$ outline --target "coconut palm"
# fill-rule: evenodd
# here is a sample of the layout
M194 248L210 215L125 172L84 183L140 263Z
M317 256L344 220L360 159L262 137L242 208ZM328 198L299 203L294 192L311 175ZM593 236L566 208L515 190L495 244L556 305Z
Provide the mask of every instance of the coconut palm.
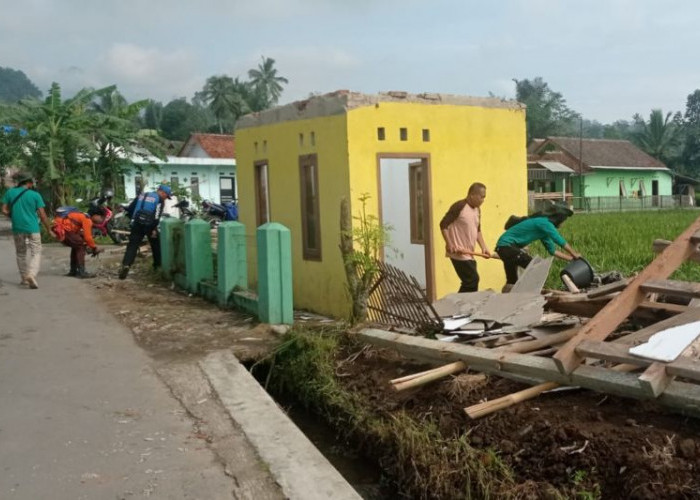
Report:
M673 157L680 131L679 123L680 117L679 115L674 116L672 112L668 112L664 117L662 110L658 109L651 110L648 123L638 113L634 117L635 124L639 130L633 134L633 139L646 153L667 164Z
M255 107L263 106L261 110L277 103L282 92L283 88L282 84L288 84L288 79L277 75L277 70L274 66L275 60L271 58L265 58L263 55L262 61L258 66L258 68L249 70L248 75L255 90L256 98Z
M208 78L202 92L197 95L209 108L216 119L219 130L219 133L224 133L224 126L227 122L231 128L236 119L248 110L248 106L246 102L246 97L247 89L243 83L228 76L222 75Z

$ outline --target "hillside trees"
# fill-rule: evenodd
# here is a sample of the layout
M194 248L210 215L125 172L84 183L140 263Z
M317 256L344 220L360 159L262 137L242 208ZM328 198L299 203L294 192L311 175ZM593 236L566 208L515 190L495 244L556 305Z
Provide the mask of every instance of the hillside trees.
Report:
M24 98L32 97L37 98L41 97L41 93L34 83L28 78L24 72L10 68L4 67L0 67L0 100L9 103L14 103Z

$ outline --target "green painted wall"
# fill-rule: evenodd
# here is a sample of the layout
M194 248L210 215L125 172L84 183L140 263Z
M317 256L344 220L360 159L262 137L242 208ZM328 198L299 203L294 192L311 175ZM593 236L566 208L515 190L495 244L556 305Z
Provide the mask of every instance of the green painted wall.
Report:
M646 191L645 196L652 196L652 181L658 181L659 190L658 196L670 196L672 192L672 177L669 171L656 170L652 171L646 170L612 170L598 169L590 174L584 175L584 190L583 195L587 197L620 197L620 180L624 183L626 189L627 197L633 198L636 192L640 191L640 180L643 184ZM574 196L580 196L580 179L577 175L572 177Z

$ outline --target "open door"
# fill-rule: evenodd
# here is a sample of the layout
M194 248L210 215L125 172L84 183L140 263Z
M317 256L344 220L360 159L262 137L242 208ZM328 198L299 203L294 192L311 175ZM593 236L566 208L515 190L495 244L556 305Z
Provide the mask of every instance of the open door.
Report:
M431 299L433 288L430 243L429 190L428 176L429 168L427 157L405 155L407 157L395 157L379 156L379 170L382 223L391 226L390 241L384 250L384 261L415 277Z

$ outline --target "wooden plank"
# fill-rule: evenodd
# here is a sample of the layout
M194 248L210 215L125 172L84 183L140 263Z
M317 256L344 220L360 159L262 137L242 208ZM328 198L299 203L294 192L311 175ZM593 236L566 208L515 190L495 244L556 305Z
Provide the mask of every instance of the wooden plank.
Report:
M643 374L639 376L640 387L651 397L658 397L668 386L674 378L674 376L667 373L666 364L659 362L654 362L647 368Z
M601 297L624 290L628 284L632 280L628 279L624 279L619 281L607 284L599 287L592 290L587 293L587 297L590 299Z
M655 239L652 245L652 249L654 253L661 253L665 248L669 246L672 242L667 240L661 239ZM694 262L700 263L700 251L695 250L687 259Z
M691 380L700 381L700 361L696 359L685 357L679 357L678 359L666 365L666 372L671 375L686 378Z
M634 364L641 367L646 367L653 364L653 360L634 356L628 353L629 345L618 344L610 342L586 340L582 340L579 344L576 349L577 354L583 358L591 358L609 361L615 363Z
M523 274L519 277L517 281L510 291L510 293L524 293L522 292L540 293L547 279L554 258L550 257L545 259L537 256L536 255L528 265Z
M696 283L676 280L649 280L641 285L641 289L648 293L657 293L677 297L700 298L700 283Z
M592 318L605 307L611 297L601 297L595 299L572 302L549 302L547 306L548 310L578 316ZM665 316L678 314L687 310L688 306L673 304L652 302L644 300L630 315L639 320L657 321Z
M648 394L640 388L636 374L622 373L596 366L582 365L571 374L564 374L557 367L552 359L521 354L504 352L464 345L446 343L428 339L372 329L366 329L358 332L358 338L375 346L393 349L412 358L423 359L440 359L444 362L462 361L472 369L501 376L516 375L522 379L539 379L541 383L547 381L570 386L578 386L600 392L638 399L649 399ZM700 385L684 383L674 380L656 400L660 404L688 414L700 416Z
M640 289L640 285L652 279L667 279L695 250L695 246L690 243L690 237L700 230L700 216L670 245L665 249L638 275L629 283L625 290L612 300L581 329L579 333L560 349L553 358L559 370L565 374L569 374L579 366L583 359L575 353L576 346L584 339L603 340L619 326L644 300L644 294Z

